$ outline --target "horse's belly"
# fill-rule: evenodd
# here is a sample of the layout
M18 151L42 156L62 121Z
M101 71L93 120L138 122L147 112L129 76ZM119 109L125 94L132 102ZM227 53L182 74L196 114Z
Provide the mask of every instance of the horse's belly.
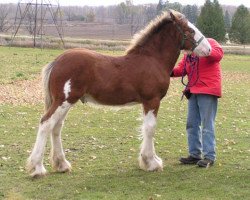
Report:
M103 97L99 99L92 96L88 94L86 94L80 99L82 102L83 103L89 103L97 105L102 105L117 106L121 107L126 106L130 106L138 104L140 102L125 100L126 99L122 100L118 100L115 98L107 98Z

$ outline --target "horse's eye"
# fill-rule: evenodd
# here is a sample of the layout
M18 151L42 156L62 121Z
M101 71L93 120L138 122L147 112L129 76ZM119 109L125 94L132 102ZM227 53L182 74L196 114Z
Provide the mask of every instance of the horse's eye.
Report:
M195 35L195 32L192 28L190 32L190 33L194 35Z

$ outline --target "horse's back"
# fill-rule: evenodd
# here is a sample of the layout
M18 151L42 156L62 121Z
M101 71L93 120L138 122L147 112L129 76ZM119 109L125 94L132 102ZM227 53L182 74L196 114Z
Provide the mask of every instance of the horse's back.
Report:
M85 93L92 96L105 104L115 104L114 98L109 100L110 96L129 96L129 94L135 93L134 88L129 82L128 77L123 75L123 70L127 68L122 64L123 58L104 55L87 49L72 49L66 51L61 55L54 61L54 66L50 78L50 87L53 93L61 98L65 97L63 91L67 82L70 83L71 89L71 93L75 93L78 98L83 96ZM119 101L118 104L126 103L131 101L134 97L129 97L123 101Z

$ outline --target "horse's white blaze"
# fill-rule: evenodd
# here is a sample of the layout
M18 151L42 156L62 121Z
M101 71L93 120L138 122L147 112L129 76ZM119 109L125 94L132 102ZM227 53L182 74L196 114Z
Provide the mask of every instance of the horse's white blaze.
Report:
M188 26L194 30L195 32L194 38L197 43L203 36L204 38L198 45L194 50L194 53L199 56L209 56L211 51L211 46L208 41L205 37L192 23L188 22Z
M52 132L56 124L63 118L64 118L67 112L71 106L71 104L66 101L60 106L59 106L50 118L42 123L40 123L38 132L35 144L32 152L28 160L28 162L27 166L30 171L34 170L34 172L30 176L43 175L47 172L46 171L43 165L43 157L46 144L48 135L50 135ZM56 144L55 148L60 149L61 144ZM60 150L60 153L63 153L62 150ZM57 153L59 153L58 150Z
M65 99L67 99L69 96L70 91L71 93L71 80L70 79L65 83L64 88Z
M142 129L142 133L143 139L141 146L141 149L139 159L139 164L141 168L147 171L162 170L163 166L162 165L162 160L156 155L154 145L153 138L155 133L156 123L156 118L153 112L154 111L149 111L144 118Z

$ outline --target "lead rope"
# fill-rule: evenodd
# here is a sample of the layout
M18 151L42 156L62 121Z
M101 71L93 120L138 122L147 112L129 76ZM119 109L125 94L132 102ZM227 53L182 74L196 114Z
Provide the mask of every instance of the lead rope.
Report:
M199 57L197 56L194 57L190 55L187 55L185 60L184 69L183 67L181 82L185 87L184 91L182 95L181 99L182 101L186 90L191 87L195 85L197 82L199 78ZM189 78L190 77L188 82L186 83L184 82L184 78L187 73L187 69L186 71L188 61L189 61L191 70L190 74ZM195 70L196 69L196 79L190 86L190 83L192 79L192 78Z

